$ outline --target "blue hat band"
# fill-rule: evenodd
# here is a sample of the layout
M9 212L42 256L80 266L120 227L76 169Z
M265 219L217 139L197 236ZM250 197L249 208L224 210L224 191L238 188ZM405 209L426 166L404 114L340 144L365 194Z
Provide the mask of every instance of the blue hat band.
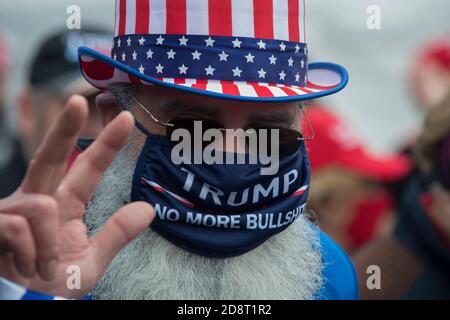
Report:
M137 35L118 36L114 38L112 53L113 59L119 62L137 70L143 74L156 78L205 79L203 80L235 81L271 83L285 85L306 86L308 67L308 54L307 45L303 43L276 40L239 37L187 35Z

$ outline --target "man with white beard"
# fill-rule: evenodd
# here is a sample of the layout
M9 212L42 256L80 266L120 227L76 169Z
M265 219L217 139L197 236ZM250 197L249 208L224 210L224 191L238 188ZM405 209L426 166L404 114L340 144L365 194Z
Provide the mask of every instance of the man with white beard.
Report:
M79 49L82 71L88 81L105 92L97 98L97 105L107 126L97 140L80 155L64 178L64 164L86 117L86 103L79 97L73 98L38 152L21 187L14 195L0 201L0 298L20 299L56 296L78 299L91 292L94 299L357 299L357 277L348 258L336 244L309 222L305 216L310 169L300 125L301 115L300 101L335 93L347 85L347 73L342 67L327 63L307 64L307 50L304 41L304 1L295 1L275 15L262 1L246 6L247 1L233 2L233 8L218 1L192 1L152 1L144 0L131 3L117 0L116 33L111 58L84 47ZM216 156L258 153L258 163L210 163L191 161L190 157L174 156L174 136L194 136L197 121L212 132L222 132L226 129L251 129L259 144L256 148L249 148L236 137L232 142L215 139L208 145L194 141L192 151L203 154L212 145ZM279 151L276 173L263 175L264 132L276 132L278 139L269 145L267 156ZM75 287L67 285L67 269L79 271L80 283ZM250 35L245 27L251 15L255 34ZM202 17L206 12L208 28L201 28ZM283 34L281 18L290 22ZM267 21L273 21L273 27L267 29Z

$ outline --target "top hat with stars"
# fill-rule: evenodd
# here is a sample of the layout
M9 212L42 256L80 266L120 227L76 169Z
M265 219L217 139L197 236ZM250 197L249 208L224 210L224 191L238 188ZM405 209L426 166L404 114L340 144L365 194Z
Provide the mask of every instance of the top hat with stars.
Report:
M246 101L269 102L296 101L312 99L332 94L341 90L348 83L348 74L344 68L336 64L320 62L308 64L308 50L305 41L305 0L116 0L115 36L110 57L86 47L79 47L79 54L82 73L91 84L100 89L107 89L111 84L120 82L162 86L214 97Z

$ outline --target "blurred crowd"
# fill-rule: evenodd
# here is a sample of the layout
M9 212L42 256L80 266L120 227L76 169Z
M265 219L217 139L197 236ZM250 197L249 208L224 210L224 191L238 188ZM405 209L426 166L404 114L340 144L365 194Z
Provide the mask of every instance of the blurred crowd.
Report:
M308 106L306 113L313 128L314 139L308 142L312 171L311 191L309 205L314 214L315 222L351 255L359 276L361 297L369 299L408 299L450 299L450 177L450 38L442 37L425 45L418 56L411 58L410 88L417 105L412 107L423 108L425 116L422 131L411 143L393 155L381 155L373 152L359 139L360 135L330 106L314 104ZM88 99L90 107L89 120L79 142L81 148L95 138L103 127L95 105L95 98L98 92L83 79L79 70L77 48L83 45L107 52L112 36L102 30L84 28L83 31L61 31L44 38L29 66L27 80L14 102L16 113L16 132L12 132L6 124L5 109L6 86L10 69L14 68L4 36L0 34L0 199L9 195L18 187L26 171L27 163L69 97L74 94L81 94ZM370 290L366 284L368 266L380 266L383 278L381 290Z
M352 257L359 276L361 298L373 299L450 299L450 276L448 272L450 265L450 37L443 37L424 45L417 57L412 57L410 81L411 92L417 105L411 107L423 108L425 116L423 128L419 135L395 155L381 155L373 153L358 139L360 135L328 107L314 105L309 108L310 120L315 131L315 139L308 144L312 169L311 194L309 204L316 214L319 226L336 240ZM382 272L382 290L371 290L366 282L369 266L378 266Z
M16 122L17 133L13 134L7 130L5 113L0 102L0 130L1 134L0 147L2 151L0 157L0 199L12 193L19 185L25 174L27 163L42 141L47 131L58 116L70 96L77 94L84 96L89 102L90 115L85 129L82 134L83 139L93 139L101 130L102 124L95 105L95 98L98 91L87 83L80 73L78 59L78 47L82 45L89 45L103 52L109 51L111 35L102 30L85 28L83 32L71 31L62 31L49 35L43 40L29 64L26 82L15 100ZM0 101L5 101L6 85L9 69L14 67L10 62L7 46L4 37L0 35Z

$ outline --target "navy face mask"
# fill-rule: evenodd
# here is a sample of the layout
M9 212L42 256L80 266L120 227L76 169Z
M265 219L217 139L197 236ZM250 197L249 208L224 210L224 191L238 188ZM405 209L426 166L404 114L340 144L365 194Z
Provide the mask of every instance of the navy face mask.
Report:
M217 258L223 258L241 255L257 247L272 236L281 232L294 222L305 210L309 184L310 172L309 160L303 142L295 154L279 158L279 172L275 175L261 175L262 164L188 164L174 165L171 159L171 151L174 145L167 137L148 134L134 173L131 198L132 201L145 201L155 207L156 217L150 226L154 231L175 245L198 255Z

